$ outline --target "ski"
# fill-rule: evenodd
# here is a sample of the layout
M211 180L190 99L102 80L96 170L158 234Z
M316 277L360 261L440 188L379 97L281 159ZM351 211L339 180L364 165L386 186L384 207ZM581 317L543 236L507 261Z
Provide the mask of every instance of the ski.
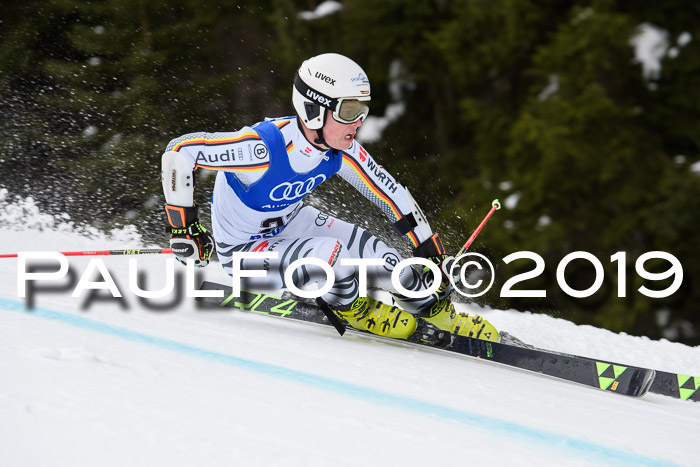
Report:
M655 377L650 387L648 392L671 397L678 399L700 402L700 377L695 377L679 373L675 373L654 369ZM538 350L544 350L526 344L510 335L506 334L506 337L512 342L508 342L516 346L522 346ZM567 354L549 351L565 357Z
M468 337L453 335L451 343L441 350L478 358L580 384L606 391L633 397L640 397L646 394L655 378L654 370L572 355L560 354L544 350L486 341ZM286 292L280 297L261 292L241 291L241 297L233 297L231 287L211 282L204 281L199 289L205 291L222 290L225 298L202 297L196 299L204 305L238 309L244 311L330 326L331 324L317 305L297 298ZM348 328L348 331L363 334L377 339L432 348L436 348L427 344L391 339Z
M656 377L650 389L650 392L668 396L683 400L687 400L700 402L700 377L693 377L693 376L656 370Z
M650 393L668 396L678 399L700 402L700 377L695 377L679 373L674 373L655 369L656 374L652 384L649 389ZM518 347L525 347L537 350L544 350L525 343L518 339L506 333L502 333L502 343L504 340L504 336L507 343ZM549 351L548 352L563 356L568 354L559 352Z

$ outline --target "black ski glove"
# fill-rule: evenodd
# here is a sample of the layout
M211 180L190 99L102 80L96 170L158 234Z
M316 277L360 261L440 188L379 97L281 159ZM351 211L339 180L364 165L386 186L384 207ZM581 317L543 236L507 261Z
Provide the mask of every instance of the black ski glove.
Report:
M447 254L445 249L438 234L436 233L413 249L413 256L426 258L438 265L442 273L440 278L441 284L436 293L439 299L449 296L453 289L453 286L450 280L450 270L456 259L452 256ZM430 287L434 278L427 266L424 270L424 275L423 279L426 287Z
M170 241L170 245L177 260L186 265L187 259L194 259L194 264L198 267L203 267L207 266L214 249L214 239L199 222L198 215L198 205L187 207L178 206L166 204L165 207L170 225L170 231L172 238Z

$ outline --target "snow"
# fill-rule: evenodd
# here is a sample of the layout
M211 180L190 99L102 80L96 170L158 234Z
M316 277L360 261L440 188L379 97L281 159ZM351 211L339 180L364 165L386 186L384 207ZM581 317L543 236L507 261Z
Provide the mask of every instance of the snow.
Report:
M380 117L368 115L358 131L357 140L363 143L370 143L380 141L384 130L392 123L398 120L405 112L405 104L401 102L388 104L386 107L384 115Z
M668 32L648 23L644 23L639 26L639 33L630 40L630 44L635 48L635 61L641 63L644 77L647 79L654 79L658 77L661 70L661 61L669 48L668 39Z
M512 181L501 181L503 182L499 182L498 187L503 191L508 191L512 189L514 185Z
M89 125L83 130L82 135L86 137L94 136L98 132L98 128L93 125Z
M550 216L546 215L543 215L539 217L537 221L537 225L540 227L545 227L551 224L552 220Z
M692 41L692 35L688 32L682 32L677 39L677 44L681 47L683 47Z
M357 139L360 143L370 143L380 141L384 130L391 124L397 121L406 111L406 106L403 100L403 89L415 89L415 83L408 77L408 73L403 64L400 60L394 59L389 66L389 83L388 88L392 102L387 105L382 116L377 116L371 115L367 116L358 130Z
M298 16L300 19L308 21L315 20L331 15L337 12L342 10L343 6L340 2L332 0L326 0L318 5L313 11L304 11L299 13Z
M435 350L419 350L355 335L339 337L332 328L285 321L243 312L200 310L185 296L143 303L128 290L128 258L114 256L101 258L123 294L119 301L104 294L70 297L76 281L61 281L62 290L38 290L32 311L17 294L17 260L0 258L0 448L3 466L149 465L272 466L438 465L457 462L467 465L697 465L700 404L650 394L641 399L632 399ZM700 348L616 333L547 316L509 310L488 310L457 303L458 311L479 312L499 327L536 346L700 376ZM0 228L1 254L34 250L54 251L146 247L129 228L106 235L61 228L69 222L65 217L31 224L26 216L42 215L33 203L7 201L7 193L0 193L0 211L9 221ZM165 256L142 256L137 263L144 276L143 289L156 290L164 285ZM201 271L198 278L225 283L230 281L216 262ZM72 257L68 259L77 279L94 258Z
M546 100L550 97L555 94L559 91L559 82L557 74L550 74L547 86L542 90L538 96L538 100L542 101Z
M503 204L506 208L507 209L511 210L516 208L519 201L522 195L522 194L518 192L512 194L505 198Z

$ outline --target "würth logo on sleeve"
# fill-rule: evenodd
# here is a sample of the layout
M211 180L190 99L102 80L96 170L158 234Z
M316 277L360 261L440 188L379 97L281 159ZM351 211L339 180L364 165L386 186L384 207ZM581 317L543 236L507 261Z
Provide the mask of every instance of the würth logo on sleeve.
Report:
M359 157L361 161L362 162L366 162L367 158L367 152L363 149L365 148L360 147L359 150Z

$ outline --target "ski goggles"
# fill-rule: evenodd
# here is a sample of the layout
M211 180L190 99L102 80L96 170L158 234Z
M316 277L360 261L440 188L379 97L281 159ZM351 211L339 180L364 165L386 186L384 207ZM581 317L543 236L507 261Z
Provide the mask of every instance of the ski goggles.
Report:
M349 124L353 123L360 119L364 120L367 116L369 111L368 101L361 101L355 98L340 98L332 114L333 118L340 123Z
M294 86L301 95L319 105L332 111L333 119L344 124L350 124L355 122L359 119L363 120L367 117L369 110L369 99L361 100L355 97L341 98L332 98L318 92L311 88L301 79L297 73L294 80Z

